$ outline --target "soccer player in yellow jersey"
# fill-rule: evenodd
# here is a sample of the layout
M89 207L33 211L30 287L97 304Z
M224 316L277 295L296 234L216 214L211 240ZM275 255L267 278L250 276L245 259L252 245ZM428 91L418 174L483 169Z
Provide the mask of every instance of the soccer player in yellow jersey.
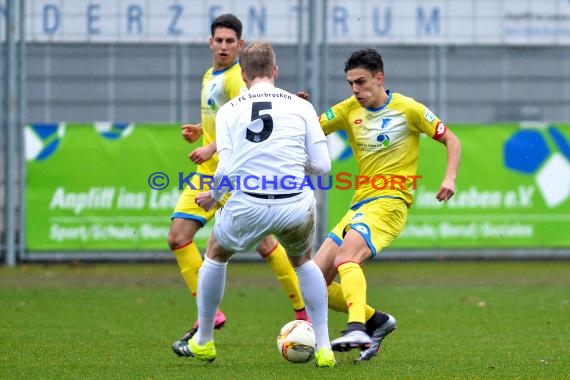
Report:
M456 136L425 106L411 98L385 89L383 61L379 53L372 48L355 51L345 63L346 79L352 90L353 96L335 105L320 116L320 123L326 135L342 129L346 132L358 166L358 177L354 177L355 190L350 209L330 233L316 254L315 261L322 270L329 285L329 308L348 313L348 325L343 335L331 342L333 350L344 351L354 348L361 348L359 360L369 360L378 353L382 340L397 327L394 316L376 310L368 305L366 299L366 279L361 267L365 261L375 257L397 237L404 228L408 210L412 204L419 148L419 140L421 132L444 145L447 151L447 164L443 180L436 198L440 201L446 201L454 195L456 187L455 181L460 159L461 145ZM332 280L340 274L340 284Z
M206 211L195 203L196 194L204 191L200 176L214 176L218 162L215 140L215 119L217 110L225 103L239 94L241 90L246 88L242 78L238 59L238 55L244 43L242 37L242 22L233 14L225 14L216 18L211 25L211 36L209 44L213 57L213 66L207 70L203 77L201 97L201 124L187 124L182 127L182 136L189 142L194 142L203 135L203 145L191 152L188 157L197 165L197 174L192 177L192 186L186 187L180 197L173 213L168 239L169 246L175 256L182 275L191 293L195 298L197 290L198 271L202 264L202 257L193 240L196 232L212 218L220 205ZM292 303L296 319L308 319L299 289L298 280L284 249L274 237L268 235L256 246L257 251L271 267ZM172 345L173 351L181 357L185 353L178 348L187 346L188 340L197 332L197 321L187 333ZM226 316L217 309L215 320L215 328L220 328L225 324Z

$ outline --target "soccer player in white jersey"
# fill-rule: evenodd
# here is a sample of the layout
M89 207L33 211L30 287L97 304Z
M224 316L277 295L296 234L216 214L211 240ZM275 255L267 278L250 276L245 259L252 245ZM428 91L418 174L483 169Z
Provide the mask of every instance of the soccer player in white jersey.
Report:
M216 213L216 222L208 243L204 262L199 271L197 303L198 309L198 330L185 348L189 355L208 362L216 358L213 332L216 311L222 299L225 283L227 263L233 253L248 250L267 234L274 234L285 247L297 275L303 298L316 335L316 366L321 367L333 367L336 363L329 340L327 308L327 291L323 275L311 258L311 247L315 232L316 204L314 194L310 187L301 185L307 173L321 175L329 172L331 165L324 134L319 124L316 112L309 102L274 86L278 71L274 51L267 42L251 43L241 54L242 76L249 89L231 100L219 109L216 119L216 136L219 161L212 190L196 195L196 203L207 210L213 207L228 190L233 190L230 199Z
M197 295L198 273L202 260L200 252L193 240L198 230L214 217L215 212L223 202L207 211L194 204L196 195L204 190L200 186L202 178L213 176L218 162L216 151L215 121L217 109L247 88L242 78L238 57L243 45L241 21L234 14L224 14L215 18L211 24L211 37L208 45L212 51L213 65L203 75L201 98L201 123L182 125L184 139L192 143L202 136L202 145L191 152L189 158L197 164L196 173L191 179L192 186L187 186L182 193L175 208L168 237L168 244L176 259L183 277L193 297ZM292 305L296 319L308 319L300 293L297 278L284 249L271 235L261 240L256 250L268 264L285 291ZM180 357L185 353L178 348L185 345L197 330L197 321L192 328L172 344L172 350ZM218 309L216 316L216 328L224 327L226 316Z

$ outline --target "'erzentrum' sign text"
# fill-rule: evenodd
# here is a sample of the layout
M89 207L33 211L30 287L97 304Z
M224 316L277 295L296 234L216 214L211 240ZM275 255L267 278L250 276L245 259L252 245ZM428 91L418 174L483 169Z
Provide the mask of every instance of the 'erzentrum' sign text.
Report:
M220 14L230 12L239 16L244 21L244 36L246 40L263 39L276 43L297 44L297 24L299 12L308 14L307 1L304 9L299 9L297 0L270 1L256 0L151 0L72 0L26 0L26 39L33 42L172 43L202 43L209 38L209 27L211 20ZM329 0L328 5L326 38L329 43L336 44L354 42L373 44L489 44L555 44L570 45L570 0L489 1L467 0L403 0L355 1ZM0 0L0 38L5 38L6 0Z

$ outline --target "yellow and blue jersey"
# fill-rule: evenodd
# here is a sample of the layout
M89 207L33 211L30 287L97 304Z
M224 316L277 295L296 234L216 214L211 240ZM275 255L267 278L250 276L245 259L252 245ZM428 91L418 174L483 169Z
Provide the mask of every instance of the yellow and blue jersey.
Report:
M238 95L246 86L241 75L241 68L237 61L231 66L221 70L215 71L211 68L207 70L203 77L201 95L201 119L203 136L202 145L204 146L208 145L215 140L215 122L217 110L228 101ZM218 158L216 153L211 158L203 163L198 165L197 172L202 174L213 175L218 164Z
M356 175L344 179L351 182L355 190L352 201L352 208L355 209L366 203L379 198L402 198L409 207L413 201L413 191L417 167L420 133L424 133L433 139L438 139L446 132L446 126L427 107L413 99L387 90L388 100L381 108L363 108L353 96L335 105L320 116L320 124L326 135L343 129L346 133L358 166L358 176L370 178L366 183L362 178L358 187L356 185Z

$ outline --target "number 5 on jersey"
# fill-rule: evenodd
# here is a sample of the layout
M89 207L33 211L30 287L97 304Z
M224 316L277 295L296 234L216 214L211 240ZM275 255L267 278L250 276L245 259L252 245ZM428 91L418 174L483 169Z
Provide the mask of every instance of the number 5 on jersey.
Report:
M247 140L255 143L259 143L268 139L271 134L273 130L273 120L270 114L264 114L260 115L260 111L272 109L272 102L252 102L251 122L260 119L263 123L263 127L260 132L255 132L248 128L246 132L246 138Z

